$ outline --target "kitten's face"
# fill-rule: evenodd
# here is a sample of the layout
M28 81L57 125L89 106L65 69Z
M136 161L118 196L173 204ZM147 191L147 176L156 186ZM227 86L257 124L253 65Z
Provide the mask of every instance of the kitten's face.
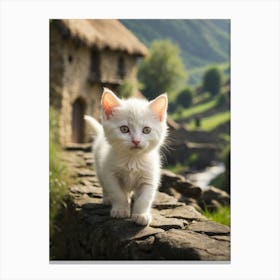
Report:
M110 105L117 105L112 107L113 106L106 107L106 101L103 97L103 103L104 116L103 125L106 137L109 143L116 149L125 153L134 154L138 154L150 151L163 143L167 131L166 120L166 115L167 99L165 95L151 102L144 100L131 98L126 100L114 99L118 98L110 93L109 99L113 97L114 100L107 100ZM113 104L116 100L117 104Z

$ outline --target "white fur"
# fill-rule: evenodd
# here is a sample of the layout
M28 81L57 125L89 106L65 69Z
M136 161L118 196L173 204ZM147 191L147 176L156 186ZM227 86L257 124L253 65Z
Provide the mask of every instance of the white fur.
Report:
M167 133L166 116L166 108L161 122L157 115L150 107L151 102L141 99L132 98L125 100L118 99L120 105L114 108L112 115L108 117L103 111L103 116L102 127L93 117L85 116L85 118L97 133L93 146L96 173L103 188L103 202L112 204L111 217L122 218L131 217L137 224L148 225L151 220L151 215L150 210L158 186L160 181L160 169L161 165L160 154L160 147L163 143ZM124 125L129 127L130 133L122 133L119 128ZM147 126L151 128L150 134L143 134L143 128ZM133 139L140 141L139 145L140 149L134 148ZM134 199L132 210L131 209L131 200L132 194Z

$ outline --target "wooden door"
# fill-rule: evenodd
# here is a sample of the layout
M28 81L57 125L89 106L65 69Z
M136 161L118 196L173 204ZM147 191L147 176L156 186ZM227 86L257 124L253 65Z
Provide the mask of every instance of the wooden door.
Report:
M85 128L84 117L86 104L85 103L82 98L77 98L73 104L72 111L72 141L75 143L84 143L85 139Z

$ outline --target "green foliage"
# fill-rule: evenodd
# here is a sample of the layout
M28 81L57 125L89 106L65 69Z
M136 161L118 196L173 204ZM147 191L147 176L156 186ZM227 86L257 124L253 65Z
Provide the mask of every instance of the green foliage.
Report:
M63 203L63 199L67 191L67 171L66 166L61 163L60 160L60 156L61 150L60 146L54 143L50 143L50 162L49 181L50 203L50 221L52 222L57 214L60 208Z
M188 160L187 159L187 164L189 165L193 165L197 163L199 160L199 154L197 153L192 153Z
M194 93L192 89L190 88L186 88L182 90L178 93L177 99L177 103L181 105L186 108L190 107L192 105L193 101Z
M64 204L64 198L67 192L67 186L70 182L70 178L66 167L61 161L61 157L62 149L58 141L58 137L59 117L57 112L51 107L50 110L49 128L50 132L49 161L49 192L50 214L50 233L52 237L54 230L54 221L60 209Z
M223 141L229 142L230 140L230 135L226 133L221 133L220 135L219 133L219 138L225 140Z
M216 211L212 212L208 212L210 211L206 208L202 214L205 216L209 219L218 223L223 224L229 226L230 226L230 206L226 205L228 206L222 206L218 207Z
M184 69L184 65L182 64L179 52L179 48L171 43L169 40L165 40L161 41L154 41L151 47L149 55L143 60L139 67L139 80L144 86L143 92L146 97L150 98L154 98L160 93L166 92L171 93L177 91L180 86L186 78L186 73Z
M230 120L230 112L228 111L224 112L221 112L206 118L201 119L201 126L198 128L201 130L208 131L212 131L218 127L219 126ZM189 127L190 130L195 130L196 128L196 126L194 122L193 121Z
M118 90L118 95L123 98L127 98L131 96L132 95L133 87L132 83L130 81L126 80L125 79L119 87Z
M129 29L145 44L149 47L154 40L162 40L169 37L171 41L179 45L179 46L182 51L182 60L185 66L185 68L189 70L211 64L216 64L224 62L229 62L230 46L230 20L199 20L195 19L185 20L178 19L174 20L144 19L133 20L129 19L121 20L121 22ZM191 76L189 80L193 80Z
M208 102L208 100L209 102L211 98L212 100L212 98L209 92L202 92L204 93L196 94L193 99L193 104L196 105L197 105Z
M168 113L170 114L174 113L177 109L177 106L175 102L173 101L169 101L168 108Z
M227 192L228 193L230 193L230 146L228 143L227 145L223 150L219 156L219 160L223 162L225 165L225 172L221 174L211 181L210 184L218 188Z
M49 114L49 131L50 143L58 143L59 141L59 115L57 111L54 108L50 107Z
M200 67L191 69L190 68L188 72L189 78L188 83L189 81L189 85L200 85L204 75L205 75L205 73L209 68L209 64ZM220 70L224 78L224 80L226 80L228 79L230 74L229 69L229 63L227 62L223 63L216 63L215 66L216 67ZM212 64L212 63L210 64L211 66Z
M225 179L226 181L225 173L222 173L212 180L211 181L209 185L210 185L222 190L225 190Z
M227 98L225 93L220 93L218 96L217 105L220 107L227 105Z
M224 153L224 160L226 171L225 170L225 175L224 190L230 194L230 184L231 176L230 178L231 170L231 158L230 145L229 145L225 148Z
M215 107L217 103L217 99L213 99L209 101L204 103L193 106L187 109L180 109L180 105L178 108L175 113L174 112L171 116L175 121L182 118L188 118L197 114L205 112Z
M222 82L222 74L220 70L216 67L211 67L206 71L204 76L203 79L203 88L205 91L209 91L213 96L218 94L220 91L221 86Z

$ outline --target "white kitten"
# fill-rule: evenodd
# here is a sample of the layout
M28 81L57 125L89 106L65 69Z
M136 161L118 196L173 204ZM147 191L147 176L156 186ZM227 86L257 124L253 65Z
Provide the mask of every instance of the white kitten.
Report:
M108 89L104 88L101 102L103 114L102 125L93 118L85 115L85 119L97 133L93 146L96 174L103 188L103 203L112 203L111 216L117 218L124 218L131 217L137 224L148 225L151 221L151 215L150 211L155 194L160 181L160 147L163 143L167 133L166 117L168 100L165 93L150 102L143 99L132 98L124 100L119 99L113 92ZM131 209L130 203L132 195L134 201Z

